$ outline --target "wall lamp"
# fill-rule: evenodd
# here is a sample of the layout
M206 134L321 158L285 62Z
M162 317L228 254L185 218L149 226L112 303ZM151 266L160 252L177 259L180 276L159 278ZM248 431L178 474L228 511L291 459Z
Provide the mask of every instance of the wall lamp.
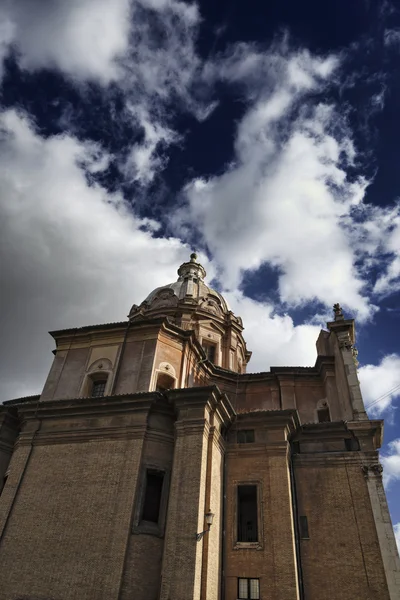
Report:
M207 523L208 528L200 533L196 533L196 541L200 541L207 532L209 532L211 526L213 521L214 515L211 511L210 508L209 510L205 515L206 525Z

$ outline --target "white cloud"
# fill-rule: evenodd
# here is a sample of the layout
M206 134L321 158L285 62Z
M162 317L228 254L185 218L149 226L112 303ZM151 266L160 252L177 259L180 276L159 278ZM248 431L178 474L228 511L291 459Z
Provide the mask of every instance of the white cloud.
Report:
M395 537L397 545L397 547L400 554L400 522L396 524L395 523L394 528Z
M398 29L386 29L384 32L383 40L384 38L384 43L387 47L394 46L398 47L400 44L400 30Z
M279 289L281 300L291 307L317 299L329 307L339 294L342 303L364 320L375 311L365 296L365 283L355 266L357 256L345 225L351 210L361 202L367 184L362 178L351 182L346 177L346 167L354 161L355 151L345 122L333 107L321 103L313 106L307 96L324 88L324 78L331 76L338 61L333 57L323 59L313 58L308 52L277 54L276 48L273 53L262 56L237 50L228 61L223 76L229 79L241 78L250 99L249 107L238 124L235 139L235 158L222 175L192 181L185 190L186 206L173 217L173 223L178 229L188 224L197 228L211 252L222 266L224 282L228 288L236 288L244 270L259 268L265 261L279 270ZM238 72L232 67L237 61ZM208 72L209 79L217 76Z
M0 4L0 12L5 19L12 24L13 30L12 41L18 53L20 65L25 69L34 70L44 68L56 68L74 78L94 78L106 83L119 75L117 60L127 51L129 39L130 23L130 0L70 0L66 3L62 0L34 2L33 0L21 0L17 2L3 0Z
M156 174L163 166L166 160L162 153L157 151L162 147L169 145L178 140L178 135L172 130L165 125L152 120L149 114L145 108L141 106L130 106L128 102L127 108L131 112L132 118L137 124L143 128L144 134L144 139L139 143L133 144L128 156L120 168L124 175L125 181L139 181L145 185L151 182Z
M393 206L383 209L375 209L373 213L375 227L380 231L380 239L381 251L387 256L381 273L376 282L374 288L374 293L385 296L400 290L400 203L398 202Z
M371 417L375 417L379 416L392 407L394 400L400 397L400 357L396 354L391 354L384 357L378 365L374 365L370 364L360 367L359 372L360 383L365 405Z
M124 320L132 304L139 303L157 286L176 279L176 268L188 255L188 249L177 239L153 238L151 234L158 224L136 218L128 209L119 194L111 195L98 185L88 185L81 163L85 163L88 170L95 171L105 165L107 161L100 148L92 144L84 144L69 136L40 138L26 119L12 110L0 115L0 251L2 258L0 265L1 294L0 303L2 346L0 365L0 379L3 383L0 400L12 396L34 393L40 390L50 363L52 343L47 330L119 320Z
M400 480L400 437L390 442L387 446L387 453L385 454L382 453L380 457L381 462L384 468L383 475L383 479L385 486L388 486L394 482Z
M84 144L69 136L41 138L26 118L13 110L0 114L0 250L2 257L0 268L1 288L7 292L1 295L0 308L3 348L0 360L1 400L40 391L51 360L52 342L46 330L124 319L131 305L140 302L157 286L175 280L177 266L187 258L188 250L178 239L153 238L151 234L159 225L155 222L136 218L126 206L120 194L111 195L98 185L88 185L82 163L87 171L94 172L106 167L108 158L95 144ZM233 310L244 319L246 341L254 354L249 371L268 370L271 365L313 365L316 357L315 342L320 328L309 325L294 326L291 317L277 315L271 305L246 298L239 292L229 292L225 295ZM210 281L215 272L215 266L206 262Z
M143 185L151 182L156 172L166 164L165 148L178 139L169 124L169 113L166 107L169 102L180 102L200 118L204 118L213 108L212 104L195 100L190 90L200 63L195 48L195 39L200 18L197 5L173 0L44 0L37 2L30 0L0 0L0 80L2 74L3 62L12 47L20 67L31 72L43 69L57 70L84 89L84 84L90 80L103 85L105 93L111 81L122 91L126 105L115 118L124 127L124 119L131 119L144 134L142 142L134 141L128 156L120 159L120 171L130 181L140 181Z
M244 327L244 336L249 350L254 352L248 367L248 372L257 372L268 371L271 366L314 366L317 357L316 343L320 328L316 326L305 324L295 326L292 319L289 315L277 315L273 306L267 302L258 302L245 296L240 292L223 292L224 297L234 313L242 318Z

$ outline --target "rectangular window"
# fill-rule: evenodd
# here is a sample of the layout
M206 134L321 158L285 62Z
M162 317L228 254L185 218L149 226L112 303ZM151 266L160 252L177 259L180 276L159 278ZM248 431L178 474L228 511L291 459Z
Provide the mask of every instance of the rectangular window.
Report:
M260 600L259 579L251 578L238 578L238 598L241 600L243 599L248 600Z
M320 423L325 422L329 422L331 421L329 408L322 408L317 411L318 415L318 420Z
M257 485L238 485L238 503L237 520L238 542L258 542L258 522L257 499Z
M216 345L211 343L206 342L202 342L202 346L206 354L207 359L211 362L214 363L216 358Z
M241 444L244 443L254 443L255 439L254 430L241 430L237 431L237 443Z
M301 516L299 517L299 521L300 535L301 539L309 539L308 522L308 520L306 516Z
M146 484L141 520L156 523L159 521L161 501L164 476L164 472L152 470L147 470L146 475Z
M299 454L300 452L300 443L299 441L296 441L292 442L292 450L293 454Z
M359 443L357 439L355 438L348 438L346 439L345 440L345 446L347 451L359 451L360 449Z

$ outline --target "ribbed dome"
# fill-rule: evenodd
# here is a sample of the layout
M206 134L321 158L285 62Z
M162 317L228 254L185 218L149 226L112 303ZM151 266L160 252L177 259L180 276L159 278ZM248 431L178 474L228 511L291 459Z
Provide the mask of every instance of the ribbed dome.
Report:
M165 327L167 322L172 325L180 331L190 331L192 336L203 349L203 355L207 356L208 361L221 368L243 373L252 353L247 350L245 341L242 335L243 325L241 318L233 314L221 294L207 286L204 282L206 272L203 266L197 262L197 255L192 253L189 261L182 264L178 270L178 281L154 289L139 306L133 305L129 314L130 323L139 323L144 322L146 326L153 322L158 326L161 318Z

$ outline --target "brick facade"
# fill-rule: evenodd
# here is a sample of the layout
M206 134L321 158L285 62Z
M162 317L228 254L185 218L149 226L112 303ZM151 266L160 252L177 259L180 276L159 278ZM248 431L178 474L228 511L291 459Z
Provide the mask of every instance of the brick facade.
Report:
M140 307L134 306L127 322L53 332L57 351L41 396L12 400L0 408L0 600L238 600L238 578L258 580L261 600L341 600L345 597L375 600L400 600L400 566L381 477L378 453L382 435L382 421L369 421L364 409L356 372L353 320L345 320L337 306L335 319L317 339L318 357L314 368L282 367L258 374L245 373L250 356L243 338L241 320L230 312L223 298L203 284L204 270L194 258L180 267L178 283L155 290ZM210 509L214 515L212 526L198 541L195 535L207 529L205 515ZM93 384L100 379L105 384L102 398L93 396ZM243 522L252 532L251 540L242 535ZM211 343L214 363L206 357ZM147 502L156 516L147 517ZM150 481L156 486L148 497Z

